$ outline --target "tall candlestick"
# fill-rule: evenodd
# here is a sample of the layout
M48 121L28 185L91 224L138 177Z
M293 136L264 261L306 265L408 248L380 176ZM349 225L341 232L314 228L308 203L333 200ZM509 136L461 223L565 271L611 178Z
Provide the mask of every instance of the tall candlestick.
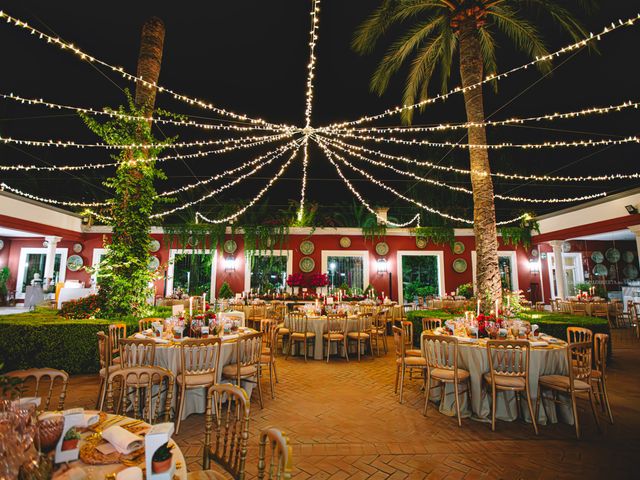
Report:
M203 293L202 298L202 305L203 315L206 311L206 293Z
M477 303L477 315L475 316L479 316L480 314L480 308L481 302L478 298Z
M192 317L193 315L193 297L189 297L189 316Z
M499 312L499 301L500 300L496 299L495 304L495 315L497 319Z

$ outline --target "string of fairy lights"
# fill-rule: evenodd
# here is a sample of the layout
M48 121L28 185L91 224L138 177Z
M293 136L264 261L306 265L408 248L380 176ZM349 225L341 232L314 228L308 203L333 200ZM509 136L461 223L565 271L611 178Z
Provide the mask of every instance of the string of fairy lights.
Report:
M269 151L215 175L192 183L158 193L157 197L170 197L201 188L207 190L194 199L150 216L161 219L201 203L246 180L262 169L276 162L288 152L292 152L266 184L242 207L223 218L214 218L197 211L195 220L218 224L232 222L261 200L302 152L301 194L297 217L300 221L304 216L310 162L309 145L311 140L317 145L346 187L366 209L380 220L384 220L344 174L345 167L397 198L427 212L454 222L472 225L473 220L442 211L399 192L366 170L352 163L347 157L388 170L416 181L467 194L474 194L471 189L455 185L394 166L395 163L464 175L487 174L398 154L390 154L361 144L378 144L416 147L499 150L504 149L529 149L588 148L640 143L640 137L544 141L539 143L513 143L507 142L478 145L433 140L427 137L401 138L392 135L418 135L480 127L504 127L577 118L593 115L605 115L640 107L640 102L628 100L618 104L588 107L577 110L495 120L410 126L364 126L360 125L400 114L410 109L420 108L482 86L489 81L499 81L539 63L549 61L584 47L619 29L636 25L640 15L613 23L579 41L501 73L488 75L476 84L456 88L414 104L394 107L377 114L314 128L312 120L319 25L320 0L311 0L309 42L303 127L271 122L215 106L211 103L145 80L105 61L97 58L56 36L49 35L2 11L0 16L7 24L23 30L38 39L73 53L83 61L101 66L129 81L143 84L188 105L211 111L222 118L208 123L197 121L192 117L162 112L150 117L138 116L110 109L101 110L59 103L7 93L0 93L0 99L32 106L71 111L79 114L194 128L209 132L245 135L238 137L203 139L166 144L135 144L79 143L69 140L35 140L0 136L0 143L31 147L124 150L170 147L175 148L196 148L215 145L223 148L197 152L136 159L132 162L146 162L195 159L284 142ZM499 172L490 172L491 177L503 180L554 182L603 182L640 179L640 173L610 173L599 175L542 175ZM34 165L22 164L0 165L0 171L34 172L47 171L69 172L118 167L118 162L88 162L78 165ZM2 182L0 188L36 201L70 207L86 207L85 212L102 221L109 221L110 217L102 211L92 209L109 207L109 202L75 202L42 197L28 193ZM497 200L529 204L564 203L583 201L606 196L606 191L593 194L561 198L537 198L499 194L493 196ZM386 221L392 228L419 225L421 214L417 214L407 222ZM497 223L504 225L522 220L529 214L524 214ZM213 182L235 175L232 180L214 188L208 186Z

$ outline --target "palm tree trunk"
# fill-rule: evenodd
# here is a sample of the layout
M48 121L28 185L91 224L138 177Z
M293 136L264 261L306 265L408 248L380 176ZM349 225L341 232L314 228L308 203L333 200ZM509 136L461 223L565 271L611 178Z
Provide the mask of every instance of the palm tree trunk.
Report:
M489 311L496 300L501 298L501 279L499 270L497 249L498 247L493 186L487 149L470 148L470 164L474 206L474 229L477 258L476 278L477 292L482 302L484 311ZM461 21L459 33L460 59L460 70L463 88L475 84L483 79L483 64L475 17L467 16ZM485 121L482 86L464 91L467 120L474 123L480 123ZM469 144L486 145L486 129L482 127L468 127Z
M164 23L158 17L151 17L144 24L142 29L140 49L138 59L137 72L137 76L142 78L146 81L155 84L158 82L161 66L165 31ZM147 86L140 82L136 84L135 103L138 108L143 108L146 115L150 115L154 108L155 104L156 88Z

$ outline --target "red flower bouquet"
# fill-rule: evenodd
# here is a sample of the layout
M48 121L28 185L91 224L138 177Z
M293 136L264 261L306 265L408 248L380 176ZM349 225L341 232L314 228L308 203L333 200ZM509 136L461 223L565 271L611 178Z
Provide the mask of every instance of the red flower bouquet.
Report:
M310 275L308 279L308 287L322 287L327 286L329 282L328 273L321 274L323 273L316 273Z
M298 286L302 286L303 282L303 277L302 273L297 273L293 274L290 274L287 279L287 285L291 287Z

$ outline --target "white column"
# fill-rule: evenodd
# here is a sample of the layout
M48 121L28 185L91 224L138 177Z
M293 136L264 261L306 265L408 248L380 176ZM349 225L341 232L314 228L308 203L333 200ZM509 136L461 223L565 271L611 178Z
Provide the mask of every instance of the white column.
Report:
M640 225L635 225L633 226L629 226L628 229L632 231L635 235L636 240L637 252L637 257L640 264Z
M47 243L47 251L45 265L43 284L45 287L50 286L53 279L55 260L56 250L58 242L63 238L55 236L46 236L45 240Z
M565 242L561 240L557 240L549 242L553 249L555 268L555 277L557 289L557 296L564 300L566 297L565 278L565 274L563 261L562 254L562 244Z

